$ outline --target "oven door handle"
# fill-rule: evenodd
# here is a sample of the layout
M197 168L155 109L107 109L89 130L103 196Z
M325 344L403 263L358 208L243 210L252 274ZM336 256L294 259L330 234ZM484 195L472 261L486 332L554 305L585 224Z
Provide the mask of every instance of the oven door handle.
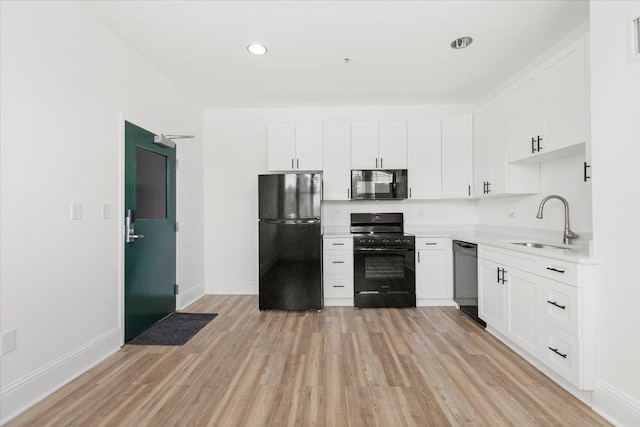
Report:
M412 252L416 250L413 248L372 248L360 247L356 247L355 249L354 247L354 252L376 252L395 253L399 253Z

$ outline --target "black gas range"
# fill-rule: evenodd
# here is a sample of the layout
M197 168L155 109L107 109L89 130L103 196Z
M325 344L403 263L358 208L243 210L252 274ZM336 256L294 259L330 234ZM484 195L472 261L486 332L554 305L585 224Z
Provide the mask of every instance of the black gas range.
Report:
M415 283L415 236L404 233L403 213L352 213L351 218L351 232L354 236L354 306L361 308L374 308L383 307L400 308L416 306Z

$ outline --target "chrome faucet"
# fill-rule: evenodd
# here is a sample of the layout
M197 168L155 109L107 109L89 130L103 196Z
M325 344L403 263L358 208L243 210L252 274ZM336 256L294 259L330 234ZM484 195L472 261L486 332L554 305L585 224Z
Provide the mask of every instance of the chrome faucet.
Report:
M556 195L549 195L542 200L539 206L538 212L536 216L537 219L543 219L543 208L545 204L548 200L553 198L558 199L564 204L565 214L564 234L563 239L563 243L568 244L572 244L572 240L580 237L576 234L570 229L569 220L569 207L568 203L566 199L560 196Z

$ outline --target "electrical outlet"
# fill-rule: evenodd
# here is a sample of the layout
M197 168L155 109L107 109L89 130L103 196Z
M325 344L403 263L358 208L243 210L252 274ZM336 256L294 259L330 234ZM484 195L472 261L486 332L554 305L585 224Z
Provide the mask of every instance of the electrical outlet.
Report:
M16 349L16 329L12 329L2 334L2 356L13 351Z
M102 219L106 220L107 219L111 219L111 205L109 204L102 204Z

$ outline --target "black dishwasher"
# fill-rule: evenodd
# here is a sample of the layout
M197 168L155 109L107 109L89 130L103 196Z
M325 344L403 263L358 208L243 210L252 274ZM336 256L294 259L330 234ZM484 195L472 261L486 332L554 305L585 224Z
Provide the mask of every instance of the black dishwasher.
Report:
M485 328L487 324L478 317L478 293L477 244L454 240L453 243L454 267L454 301L459 305L459 309Z

